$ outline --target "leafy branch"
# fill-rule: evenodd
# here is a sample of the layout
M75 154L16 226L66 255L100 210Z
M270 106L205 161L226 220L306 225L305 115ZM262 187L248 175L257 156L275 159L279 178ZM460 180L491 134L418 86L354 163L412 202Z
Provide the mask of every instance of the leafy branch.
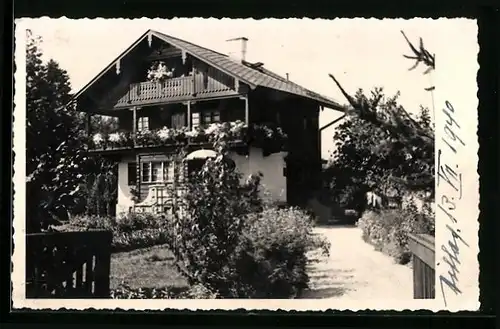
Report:
M365 98L357 99L351 96L342 86L331 72L329 75L352 107L346 110L346 114L351 115L356 115L361 119L365 120L386 131L395 138L399 139L402 143L409 144L413 144L417 139L424 144L434 145L434 135L419 125L402 106L393 106L385 107L383 114L379 109L379 104L382 97L379 95L375 100L370 102Z
M388 161L397 154L403 154L406 159L401 162L408 164L395 167L395 175L390 175L390 180L403 185L408 189L415 190L432 190L434 182L434 132L428 120L416 120L396 101L397 97L390 99L385 99L381 90L375 90L369 98L360 91L355 95L349 94L333 74L328 75L334 82L348 102L350 106L346 107L346 114L369 125L364 127L370 130L375 127L373 133L379 131L375 137L379 141L370 145L364 145L364 138L370 138L365 136L359 140L359 148L370 147L370 153L382 162ZM421 63L427 66L426 75L435 68L435 56L426 50L421 39L419 49L415 47L402 32L414 55L404 55L404 57L416 61L411 70L417 67ZM404 174L398 172L404 167ZM345 157L351 157L348 153ZM426 90L433 90L432 87Z

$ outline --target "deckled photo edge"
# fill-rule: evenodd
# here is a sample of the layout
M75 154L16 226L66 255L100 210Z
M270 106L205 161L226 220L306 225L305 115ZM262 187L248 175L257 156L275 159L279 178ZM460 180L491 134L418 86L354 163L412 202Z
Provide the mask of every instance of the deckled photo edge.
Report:
M342 300L342 304L329 300L247 300L114 300L74 300L26 299L24 286L25 266L25 225L24 221L26 184L25 157L25 96L26 92L25 77L25 33L33 19L22 19L16 21L15 37L16 43L15 57L16 71L15 75L14 144L15 159L13 181L14 179L14 244L12 280L13 288L12 295L15 308L46 309L58 309L62 308L83 310L89 308L101 309L148 310L174 309L206 310L221 309L232 310L244 308L250 310L318 310L322 311L330 309L355 311L368 309L377 310L413 310L426 309L435 311L442 310L458 311L479 309L479 290L478 285L479 265L477 259L478 249L478 233L479 223L477 222L479 197L478 192L477 155L477 114L474 123L475 129L467 132L462 138L468 145L461 150L462 156L454 161L458 167L465 166L468 172L464 176L464 184L469 188L464 193L461 203L456 205L457 209L463 209L471 217L476 219L466 223L460 222L449 225L450 215L436 210L436 265L436 300L409 300L403 303L399 301L393 302L381 299L368 301ZM449 254L440 247L449 245L450 235L458 241L457 232L468 243L468 249L460 249L461 255L465 255L466 262L459 267L468 274L466 289L454 299L451 295L446 308L440 296L442 283L448 273L443 269L440 273L440 267L450 259ZM437 88L435 95L437 112L436 121L436 150L450 147L441 138L440 120L447 121L450 110L448 104L457 109L455 113L459 119L461 114L464 124L469 124L472 120L469 113L459 113L460 104L453 101L454 95L441 94ZM436 186L436 203L439 195L446 195L449 187ZM477 61L467 69L477 72L479 67ZM473 22L477 29L476 22L468 19L461 19L465 24ZM446 83L444 78L437 77L435 83ZM474 107L476 114L478 102L476 96ZM457 275L463 279L463 272L459 271ZM464 302L465 293L468 299ZM448 109L446 113L441 109ZM476 95L476 86L473 94ZM439 260L448 257L445 261Z

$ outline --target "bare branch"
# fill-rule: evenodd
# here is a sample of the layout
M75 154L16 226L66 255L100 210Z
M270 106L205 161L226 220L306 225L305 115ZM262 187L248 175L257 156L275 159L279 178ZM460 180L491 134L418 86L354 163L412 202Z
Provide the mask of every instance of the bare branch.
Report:
M406 58L416 60L416 64L415 62L413 69L414 68L421 62L425 65L432 69L435 69L435 56L430 54L425 48L423 43L423 39L421 37L419 40L419 48L421 49L417 49L409 40L403 31L401 31L402 34L415 56L402 55Z

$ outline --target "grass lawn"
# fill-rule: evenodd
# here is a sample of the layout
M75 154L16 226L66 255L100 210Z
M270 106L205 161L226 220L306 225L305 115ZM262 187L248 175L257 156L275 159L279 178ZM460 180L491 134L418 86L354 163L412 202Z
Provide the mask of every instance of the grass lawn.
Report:
M110 288L115 289L123 282L127 283L131 288L137 288L146 287L151 288L180 287L188 287L187 282L177 271L173 263L174 258L171 252L167 249L165 245L160 245L153 247L135 250L128 252L115 253L111 255L111 269Z

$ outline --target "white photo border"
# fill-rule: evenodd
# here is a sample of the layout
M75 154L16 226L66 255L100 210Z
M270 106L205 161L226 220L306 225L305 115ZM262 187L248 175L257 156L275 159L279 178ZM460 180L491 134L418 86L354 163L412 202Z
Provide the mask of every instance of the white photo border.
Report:
M453 312L465 310L474 311L479 309L479 265L477 257L479 250L478 241L479 193L477 120L477 110L478 106L476 77L479 66L476 59L469 63L457 63L453 61L453 54L438 54L437 66L434 78L436 113L436 161L438 156L438 150L442 150L440 161L441 165L448 165L457 175L461 173L461 200L453 199L455 209L452 214L436 209L436 299L410 300L406 302L386 300L381 296L377 299L369 300L323 299L275 300L194 300L181 299L149 300L93 299L25 299L25 209L26 177L25 162L26 158L25 109L26 82L25 31L34 19L21 18L15 21L15 75L13 136L14 166L13 182L14 186L13 214L14 242L12 281L13 286L12 297L14 308L41 309L56 310L60 309L73 310L97 309L102 310L163 310L167 309L190 310L266 310L305 311L348 310L353 311L368 310L420 310L424 309L434 311L447 310ZM452 196L453 188L442 182L436 185L436 206L450 206L451 199L459 196ZM477 24L475 20L456 18L464 26L464 30L475 27L475 39L467 41L469 46L479 48L477 41ZM454 274L459 283L461 293L454 294L444 280L452 279L449 273ZM439 76L440 67L445 65L456 66L456 77ZM447 90L446 86L450 79L463 79L463 88L459 90ZM457 152L451 152L449 144L451 133L463 141L465 145L455 144ZM461 264L456 263L449 254L450 250L455 251L456 260L460 259ZM445 305L441 288L443 281L447 301ZM369 19L358 18L353 20L362 24ZM452 273L450 264L456 265L457 273ZM463 246L460 237L467 243L468 247ZM458 250L454 249L455 245L450 245L450 241L455 243ZM424 24L427 19L418 19ZM90 23L92 19L82 19ZM38 19L50 19L46 17Z

